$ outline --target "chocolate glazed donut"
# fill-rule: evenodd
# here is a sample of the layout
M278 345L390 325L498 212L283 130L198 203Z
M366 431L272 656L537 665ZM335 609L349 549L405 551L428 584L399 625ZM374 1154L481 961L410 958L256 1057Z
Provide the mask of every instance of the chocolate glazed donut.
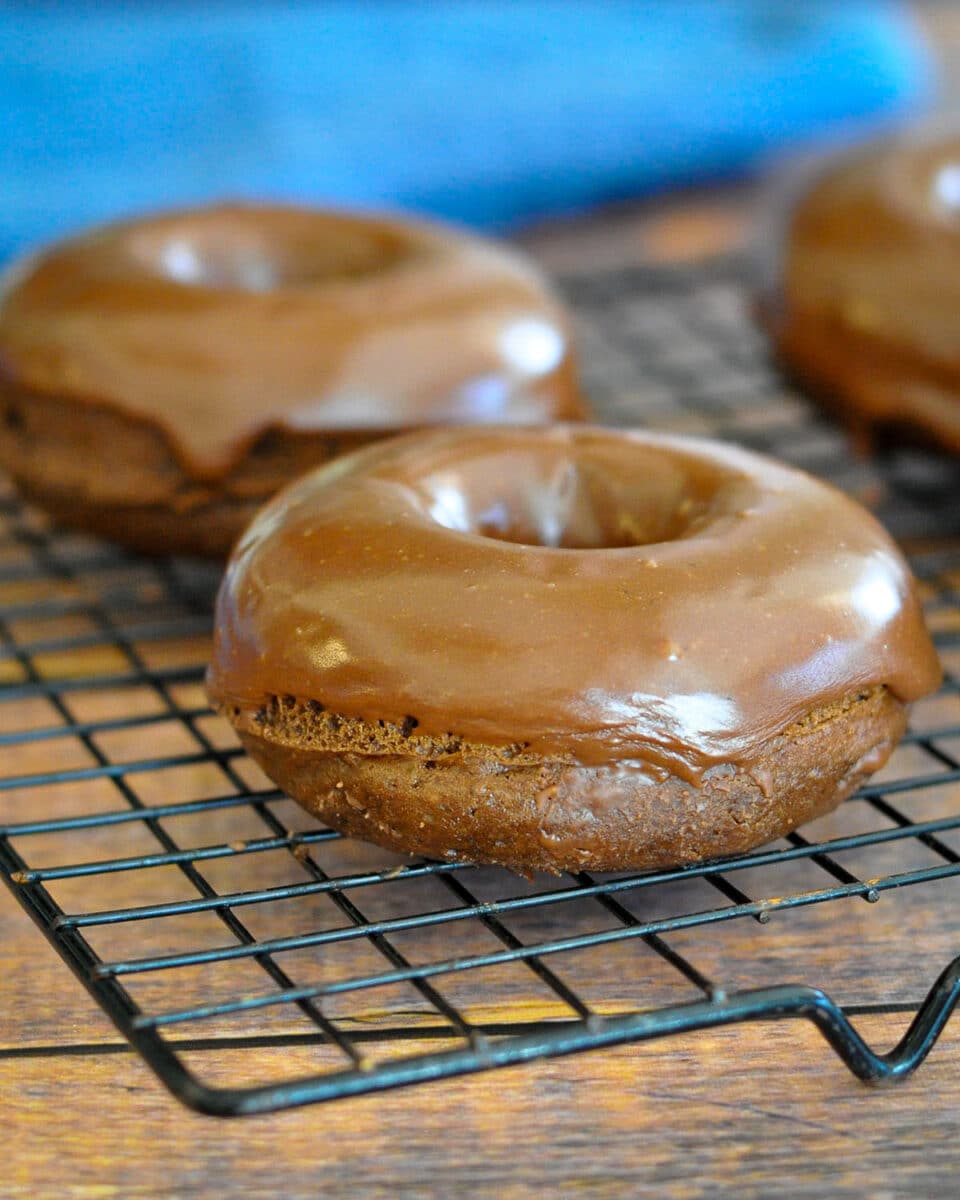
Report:
M702 441L574 427L526 430L435 431L368 448L309 475L267 505L236 546L219 595L209 692L251 754L277 783L329 825L400 851L535 870L648 868L745 850L830 809L884 762L905 727L905 704L936 687L941 675L905 562L875 519L848 498L817 480L747 452Z
M96 230L12 266L0 286L0 461L24 493L64 521L150 552L224 555L261 502L305 469L378 437L421 426L495 421L524 424L583 416L566 318L536 269L515 251L464 233L425 223L292 208L228 206L156 217Z
M863 443L872 440L874 430L910 431L915 440L931 441L956 455L960 450L960 133L897 136L826 162L781 210L781 225L774 235L775 276L759 301L758 314L783 364L827 406L837 409Z

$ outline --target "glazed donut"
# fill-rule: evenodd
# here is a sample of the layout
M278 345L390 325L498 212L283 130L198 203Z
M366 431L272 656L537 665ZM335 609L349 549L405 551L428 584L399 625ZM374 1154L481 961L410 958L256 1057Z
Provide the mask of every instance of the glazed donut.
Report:
M941 674L906 565L889 537L866 511L822 482L745 451L698 440L570 426L555 428L427 431L359 451L295 482L262 510L236 546L219 593L208 693L268 775L325 823L397 851L533 870L650 868L746 850L830 809L884 762L905 727L905 704L937 686Z
M516 252L473 236L426 223L294 208L229 206L166 215L105 227L12 265L0 285L0 460L24 494L61 520L148 552L223 556L260 503L291 478L343 451L399 430L446 423L499 422L526 424L583 416L566 318L535 268Z
M897 136L826 162L782 209L774 279L759 305L759 314L784 365L827 404L837 409L863 443L870 443L874 427L911 431L957 455L960 451L960 167L960 135Z

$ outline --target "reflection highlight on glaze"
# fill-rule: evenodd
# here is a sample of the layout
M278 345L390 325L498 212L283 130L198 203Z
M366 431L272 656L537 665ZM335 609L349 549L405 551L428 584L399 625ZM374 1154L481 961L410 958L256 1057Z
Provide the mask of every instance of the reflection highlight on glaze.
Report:
M432 519L445 528L462 532L470 532L472 523L465 496L456 476L437 476L433 479L432 496L428 511Z
M163 246L160 255L160 265L166 275L177 282L190 285L200 282L203 277L203 265L193 245L185 239L172 239Z
M555 324L550 324L539 318L531 317L514 321L506 326L499 336L499 345L507 365L521 375L538 377L553 371L559 364L565 352L565 341Z
M954 163L948 163L938 168L933 178L933 191L937 201L944 207L953 211L960 210L960 164Z
M870 560L864 565L861 575L851 590L850 603L864 618L865 626L869 629L885 626L895 618L903 603L900 591L893 582L890 563L879 557Z

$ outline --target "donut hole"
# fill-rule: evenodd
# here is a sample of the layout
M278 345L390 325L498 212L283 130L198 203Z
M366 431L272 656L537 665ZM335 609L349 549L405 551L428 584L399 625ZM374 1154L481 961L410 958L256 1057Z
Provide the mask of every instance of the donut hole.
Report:
M729 477L716 467L665 451L661 454L645 446L600 438L572 445L519 445L509 450L478 454L449 468L437 470L419 481L418 488L429 516L444 528L514 544L562 549L601 550L669 542L695 535L714 517Z
M142 267L180 285L205 289L262 293L372 276L388 270L414 253L411 236L390 225L329 214L267 209L216 209L180 218L169 218L133 231L129 250Z

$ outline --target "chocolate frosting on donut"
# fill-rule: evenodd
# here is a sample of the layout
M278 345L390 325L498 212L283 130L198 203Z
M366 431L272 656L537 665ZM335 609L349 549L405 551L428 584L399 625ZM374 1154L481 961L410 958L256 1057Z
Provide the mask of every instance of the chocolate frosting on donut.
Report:
M859 506L824 483L745 451L698 440L570 427L534 430L451 430L413 435L351 455L294 483L264 508L236 548L220 592L209 690L218 703L254 710L275 694L319 701L335 713L399 722L413 717L421 732L446 733L497 746L523 744L537 754L566 756L585 764L624 762L698 781L711 765L754 762L769 738L818 708L863 689L884 685L905 702L936 688L941 673L904 560L884 530Z
M199 480L223 478L256 438L273 428L305 432L387 432L443 423L496 421L522 424L582 416L566 320L536 269L517 253L459 231L422 223L283 207L226 206L111 226L64 243L10 268L0 288L0 377L19 388L112 406L162 428L183 469Z
M960 454L960 132L899 135L824 164L809 185L784 209L778 284L765 298L763 315L787 360L802 374L838 395L862 422L912 422Z

